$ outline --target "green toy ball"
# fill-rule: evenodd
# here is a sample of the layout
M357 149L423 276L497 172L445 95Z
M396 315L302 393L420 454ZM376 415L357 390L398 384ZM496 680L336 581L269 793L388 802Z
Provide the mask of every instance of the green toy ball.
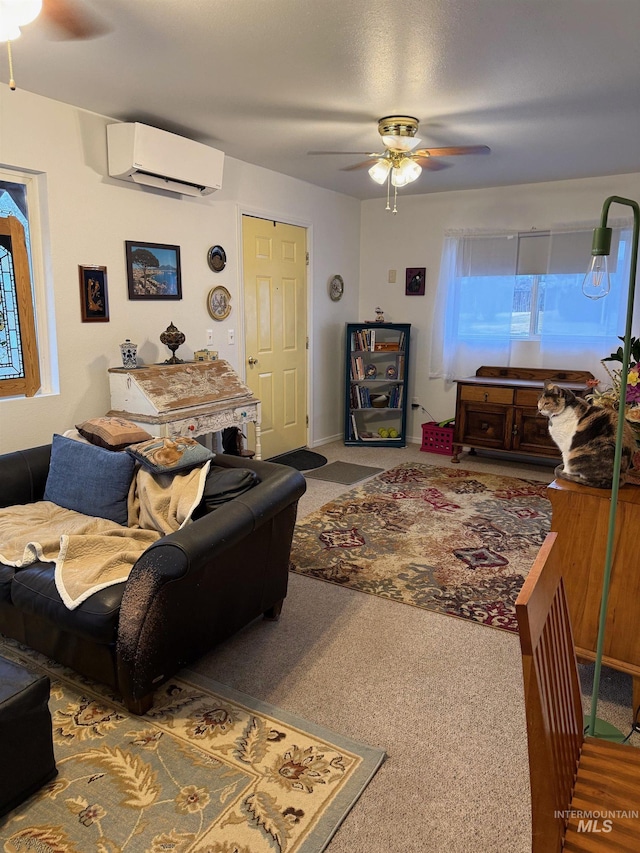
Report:
M385 428L382 428L382 427L378 429L378 433L380 437L384 438L388 438L389 436L389 431Z
M390 428L388 431L388 437L391 438L397 438L398 436L398 431L394 428Z

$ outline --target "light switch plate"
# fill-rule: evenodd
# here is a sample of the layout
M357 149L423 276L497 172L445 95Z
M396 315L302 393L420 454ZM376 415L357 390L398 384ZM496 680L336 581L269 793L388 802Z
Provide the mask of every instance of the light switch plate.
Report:
M396 279L397 271L394 269L390 269L388 272L388 283L396 283Z

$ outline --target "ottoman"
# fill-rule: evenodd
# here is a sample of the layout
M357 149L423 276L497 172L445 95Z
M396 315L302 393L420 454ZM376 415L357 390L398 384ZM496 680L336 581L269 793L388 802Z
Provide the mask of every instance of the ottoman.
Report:
M53 751L52 723L48 705L50 682L48 676L35 675L19 665L0 657L0 817L13 809L57 774Z

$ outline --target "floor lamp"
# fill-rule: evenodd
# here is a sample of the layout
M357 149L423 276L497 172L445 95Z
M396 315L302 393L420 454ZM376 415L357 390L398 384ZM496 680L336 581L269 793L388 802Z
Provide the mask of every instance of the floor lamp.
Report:
M591 709L588 730L590 736L596 735L596 717L600 680L608 599L614 546L625 415L627 376L629 368L631 341L631 331L634 303L640 224L640 207L636 201L613 195L605 200L601 214L600 226L594 229L592 248L592 263L583 283L583 292L591 298L599 298L609 293L610 285L606 259L610 252L612 231L607 225L609 209L613 202L633 208L633 232L627 303L621 374L621 392L620 396L608 527L595 663Z

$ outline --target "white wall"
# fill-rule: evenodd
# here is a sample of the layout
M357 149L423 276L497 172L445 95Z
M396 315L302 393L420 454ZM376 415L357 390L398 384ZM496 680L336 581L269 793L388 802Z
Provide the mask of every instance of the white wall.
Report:
M627 175L425 195L398 196L398 213L394 215L385 210L385 200L369 200L362 203L360 291L359 318L369 317L377 304L382 307L388 320L412 323L409 398L415 397L437 422L455 414L455 386L447 387L443 380L429 380L432 317L444 232L449 229L504 228L526 231L531 229L544 230L560 223L598 221L603 201L612 194L639 200L640 196L640 174ZM405 268L427 267L425 296L405 296ZM420 424L430 419L422 410L410 412L408 434L420 443ZM593 363L570 366L602 374L598 360L606 353L594 353ZM535 353L523 350L517 354L517 366L530 365ZM615 205L611 210L611 217L628 215L629 210ZM397 283L387 283L389 269L397 269Z
M604 198L612 194L640 198L640 174L470 191L411 196L400 193L397 216L384 211L384 199L362 202L227 157L222 190L204 199L193 199L126 184L107 177L106 127L110 119L0 84L0 164L41 172L44 186L46 283L53 298L60 370L60 392L29 399L0 400L0 453L50 441L52 433L109 410L108 367L120 365L119 344L127 337L137 342L143 362L163 361L169 354L158 337L172 320L188 338L178 354L184 358L205 344L205 329L214 327L214 347L244 375L240 234L241 213L251 213L309 227L311 261L309 270L310 366L310 445L342 436L344 322L372 317L375 306L381 305L387 318L413 324L410 398L415 396L437 421L454 415L454 390L428 378L433 307L444 230L454 228L488 227L543 230L556 223L597 219ZM124 244L126 239L181 245L183 300L176 302L128 301ZM110 309L110 323L82 323L80 316L78 265L107 265ZM233 311L226 321L216 324L206 312L205 296L215 284L223 284L231 291ZM427 266L427 291L424 298L404 295L404 270L410 266ZM216 243L224 246L229 261L223 273L213 274L206 264L207 248ZM336 272L345 278L345 296L336 304L329 299L327 284ZM425 413L418 411L410 414L409 434L418 442ZM226 344L228 328L236 330L236 346ZM388 269L397 269L397 284L387 284ZM594 354L594 365L579 365L593 371L601 354Z
M43 174L45 216L44 228L46 283L53 298L59 359L60 391L27 399L0 399L0 453L48 442L54 432L61 432L82 420L105 413L110 407L107 368L121 365L119 344L127 338L139 344L139 358L146 364L165 360L170 354L158 338L171 321L187 336L177 355L186 359L206 342L205 329L214 328L214 348L244 376L241 269L241 213L247 212L309 227L311 261L309 270L310 364L310 444L316 444L341 434L343 322L357 314L360 240L360 204L357 200L226 157L222 191L202 199L192 199L117 181L107 176L106 126L110 119L0 84L0 164ZM128 301L124 240L166 243L181 246L183 298L179 301ZM77 265L106 265L110 314L109 323L81 323ZM232 296L232 314L221 324L209 318L205 297L213 285L226 285ZM224 272L213 274L206 263L207 248L218 243L226 249L228 263ZM344 276L346 293L341 302L333 304L328 295L328 281L335 272ZM227 329L235 329L237 344L227 345Z

